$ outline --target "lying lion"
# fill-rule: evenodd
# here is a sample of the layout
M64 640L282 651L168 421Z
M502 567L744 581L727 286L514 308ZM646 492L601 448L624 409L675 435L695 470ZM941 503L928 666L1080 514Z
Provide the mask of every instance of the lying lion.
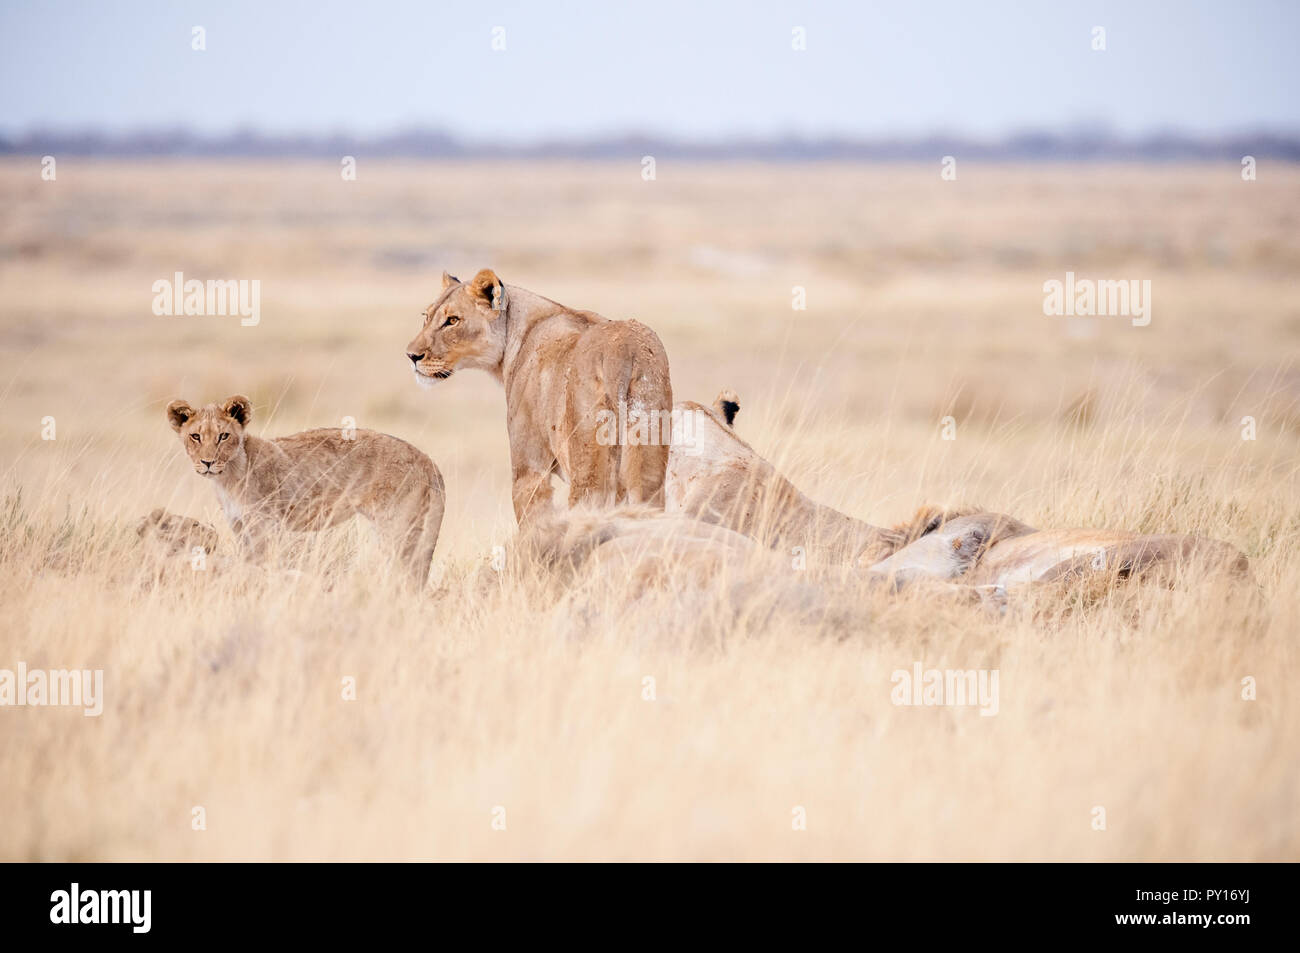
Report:
M161 508L156 508L147 516L140 519L136 524L136 534L161 557L171 557L180 555L191 556L197 551L206 557L215 551L218 543L218 532L207 524L192 518L170 513Z
M1070 583L1092 577L1113 580L1136 578L1172 582L1178 570L1192 567L1202 574L1220 573L1241 578L1249 577L1249 561L1243 553L1226 542L1183 534L1140 534L1123 531L1081 529L1038 530L1001 513L982 512L947 520L887 558L870 564L859 561L869 571L897 588L924 579L1009 591L1034 584Z
M565 617L565 636L585 629L639 639L672 632L673 639L691 630L714 641L743 619L746 628L761 628L769 622L856 630L867 623L869 610L861 605L850 577L834 579L818 574L791 571L790 562L746 536L722 527L645 505L594 510L580 507L540 514L518 530L502 570L480 573L479 585L499 584L508 578L521 598L539 597L537 607L549 606ZM640 604L654 621L627 629L628 611Z
M592 312L574 310L519 287L504 284L487 268L465 284L444 272L441 294L423 312L424 327L406 347L416 381L426 387L448 378L459 368L479 368L504 383L512 470L512 502L521 526L530 512L551 505L553 472L569 483L569 504L661 503L668 449L665 440L626 439L627 425L639 420L671 419L672 397L667 356L655 332L636 321L612 321Z
M268 541L277 530L317 531L360 515L372 521L389 543L416 584L423 585L427 578L444 511L445 497L442 475L427 455L396 437L368 430L318 429L267 440L245 432L252 415L249 399L237 395L197 410L183 400L172 401L165 411L197 473L213 483L226 516L248 556L263 557ZM177 524L188 540L195 528Z
M847 565L867 557L872 563L894 552L910 540L906 526L892 529L877 527L809 499L733 431L733 424L740 407L737 395L725 390L710 408L694 402L683 402L676 407L675 427L665 478L665 511L720 525L748 536L768 547L788 551L798 548L815 562L831 565Z
M809 499L737 435L732 428L740 404L735 394L725 390L711 409L688 401L678 407L693 418L672 441L665 483L665 512L694 517L741 533L776 549L807 548L809 557L825 564L855 565L898 587L920 579L1005 590L1028 584L1078 581L1086 577L1113 580L1137 577L1170 581L1179 569L1189 567L1241 577L1249 575L1249 561L1237 548L1220 541L1181 534L1153 535L1090 529L1038 530L1008 516L969 508L953 510L923 507L912 520L891 529L878 528Z

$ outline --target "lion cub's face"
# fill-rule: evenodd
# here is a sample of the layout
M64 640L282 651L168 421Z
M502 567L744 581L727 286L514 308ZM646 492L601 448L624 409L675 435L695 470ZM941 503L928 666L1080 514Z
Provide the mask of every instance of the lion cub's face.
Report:
M167 408L167 417L173 428L177 431L197 473L206 477L220 475L232 459L243 453L244 431L251 416L251 404L247 397L236 395L219 404L210 404L199 411L183 400L172 401Z
M502 316L505 306L505 288L492 270L485 269L466 284L444 272L442 293L425 311L423 328L407 346L407 357L411 361L416 380L421 386L430 387L438 380L444 380L460 367L483 369L499 376L504 355L505 337Z

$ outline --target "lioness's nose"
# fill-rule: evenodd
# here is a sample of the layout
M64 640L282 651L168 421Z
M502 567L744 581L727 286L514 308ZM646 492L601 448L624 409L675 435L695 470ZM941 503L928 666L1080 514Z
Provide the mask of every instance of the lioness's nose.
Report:
M210 468L215 461L201 460L200 462L207 467Z
M408 358L412 361L413 365L419 363L425 356L424 352L419 353L407 352Z

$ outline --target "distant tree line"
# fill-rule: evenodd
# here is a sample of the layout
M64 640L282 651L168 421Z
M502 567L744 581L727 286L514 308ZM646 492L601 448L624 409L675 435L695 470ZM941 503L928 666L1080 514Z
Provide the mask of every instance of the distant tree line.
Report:
M69 155L123 157L337 158L346 154L376 158L443 158L447 159L534 158L602 159L653 156L703 160L845 160L864 161L935 160L947 154L970 160L1094 160L1098 161L1239 160L1245 155L1300 162L1300 135L1265 130L1206 137L1171 131L1124 137L1105 130L1083 128L1065 132L1026 131L994 139L938 134L908 137L850 138L828 137L718 138L715 142L637 135L545 140L522 144L463 141L440 131L416 130L366 137L343 134L287 135L245 130L223 135L206 135L179 128L125 132L83 131L36 131L0 136L0 155Z

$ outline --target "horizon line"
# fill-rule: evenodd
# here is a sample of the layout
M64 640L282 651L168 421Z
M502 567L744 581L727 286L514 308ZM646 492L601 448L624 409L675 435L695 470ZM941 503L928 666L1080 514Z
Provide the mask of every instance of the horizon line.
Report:
M185 125L161 125L113 130L95 127L0 132L0 155L36 155L55 154L114 157L334 157L356 153L372 158L637 158L655 153L690 159L844 159L865 161L935 159L948 155L979 159L1239 159L1247 155L1300 161L1300 131L1263 127L1253 131L1202 133L1173 129L1153 129L1145 133L1123 134L1103 126L1076 125L1064 130L1031 127L994 136L939 132L862 135L787 133L762 135L746 134L708 139L644 132L631 132L540 137L527 141L461 138L434 126L415 126L383 133L319 132L268 132L250 127L219 133L199 131Z

